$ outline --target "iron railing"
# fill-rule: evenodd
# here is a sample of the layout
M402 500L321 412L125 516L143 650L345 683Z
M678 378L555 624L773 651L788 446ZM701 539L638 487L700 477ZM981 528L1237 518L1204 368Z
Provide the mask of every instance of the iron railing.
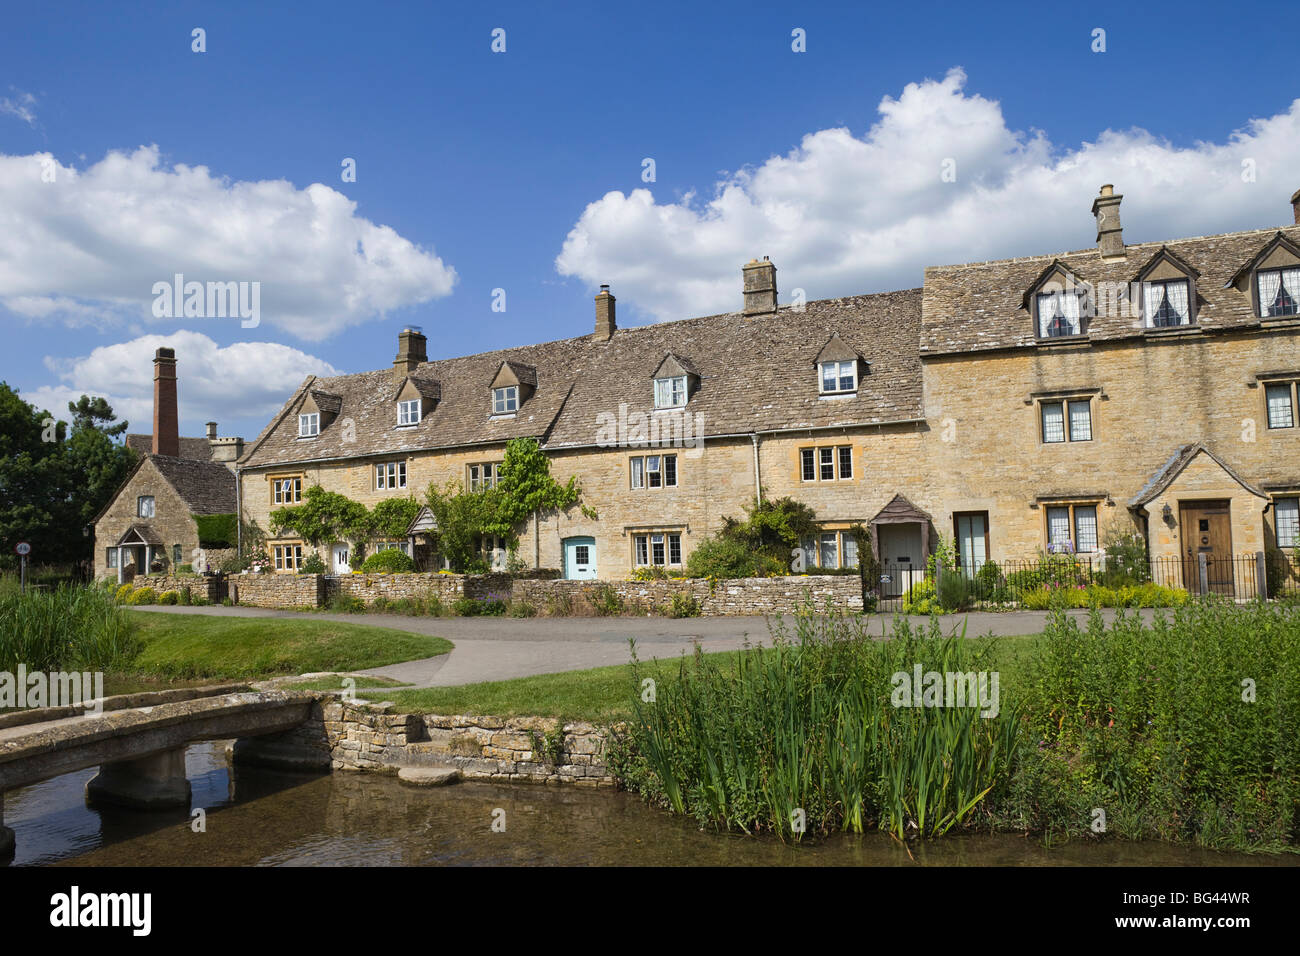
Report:
M962 578L961 585L948 585L948 597L958 596L964 606L1019 606L1043 603L1053 591L1072 590L1087 592L1089 588L1136 589L1149 584L1185 591L1191 595L1216 594L1235 600L1280 599L1300 594L1300 565L1281 551L1221 557L1197 554L1185 557L1108 558L1104 555L1051 555L1030 559L986 562L974 568L941 569L937 575L923 565L881 564L876 590L883 610L900 609L906 600L937 594L944 576ZM1114 596L1137 600L1142 596L1132 589Z

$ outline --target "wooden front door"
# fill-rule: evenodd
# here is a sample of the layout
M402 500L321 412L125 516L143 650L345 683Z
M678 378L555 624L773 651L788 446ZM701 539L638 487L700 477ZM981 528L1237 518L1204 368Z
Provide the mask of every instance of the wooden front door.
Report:
M1200 572L1200 554L1206 557L1207 591L1230 596L1234 596L1230 502L1221 501L1192 501L1180 503L1180 520L1184 565L1184 580L1190 593L1201 593Z

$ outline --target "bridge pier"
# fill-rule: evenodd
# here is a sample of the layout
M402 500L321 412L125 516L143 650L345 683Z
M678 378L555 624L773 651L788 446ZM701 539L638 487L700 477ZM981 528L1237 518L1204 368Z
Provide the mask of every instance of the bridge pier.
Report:
M185 746L146 757L101 765L98 774L87 783L85 790L87 802L91 804L107 804L142 809L156 809L182 806L188 809L191 801L191 787L185 773Z
M4 794L0 791L0 861L4 861L10 858L13 854L15 843L14 831L4 825Z

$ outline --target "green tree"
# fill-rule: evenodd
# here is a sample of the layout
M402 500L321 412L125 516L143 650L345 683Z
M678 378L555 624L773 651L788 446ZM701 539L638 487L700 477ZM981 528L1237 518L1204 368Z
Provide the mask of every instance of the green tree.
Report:
M387 499L378 503L370 512L368 522L368 529L371 535L388 539L404 537L407 529L422 506L413 497Z
M276 534L291 531L316 547L336 541L368 536L370 515L365 506L338 493L325 490L318 484L305 490L303 503L278 509L270 513L271 527Z
M84 396L68 406L74 417L71 431L49 413L26 402L6 383L0 382L0 566L11 566L16 562L11 551L17 540L30 540L37 560L56 564L85 563L92 557L93 539L84 532L94 516L106 505L134 463L134 454L118 440L127 427L127 422L113 424L115 417L106 399Z

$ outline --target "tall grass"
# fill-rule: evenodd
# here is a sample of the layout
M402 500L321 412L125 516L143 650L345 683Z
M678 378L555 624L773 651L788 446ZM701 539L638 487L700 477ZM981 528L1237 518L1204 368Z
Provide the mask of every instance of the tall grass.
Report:
M1095 611L1085 626L1059 612L1049 621L1040 657L1031 663L1020 695L1030 731L1041 744L1024 774L1042 780L1033 801L1009 806L1028 827L1077 819L1099 807L1124 835L1189 841L1211 846L1280 848L1300 844L1300 609L1256 604L1242 606L1212 599L1196 602L1146 624L1137 616L1120 613L1108 628Z
M725 828L793 835L791 811L804 810L808 832L878 828L903 836L938 836L956 827L981 827L1067 838L1159 839L1225 849L1294 851L1300 848L1300 608L1257 604L1241 606L1210 597L1156 616L1150 623L1120 610L1109 627L1096 610L1083 625L1057 609L1027 660L1002 654L1006 644L941 634L936 618L920 633L898 618L888 641L872 640L852 617L799 609L793 635L777 630L773 649L751 649L720 665L699 654L682 662L675 680L658 680L653 703L644 700L634 659L635 716L611 747L610 768L625 785L670 810ZM898 671L993 671L1004 657L998 716L985 718L972 708L892 706L890 676Z
M63 585L52 591L30 591L23 596L13 582L0 580L0 671L16 672L20 663L30 671L117 670L127 666L142 647L125 612L115 605L111 595L100 588Z
M1004 707L996 717L981 717L976 708L894 707L892 675L922 666L923 671L988 671L990 647L940 632L937 620L923 633L899 620L891 642L874 641L864 633L860 619L831 610L820 614L805 606L797 613L793 633L778 627L772 649L755 648L720 666L701 654L681 663L677 680L658 684L653 702L642 702L638 668L632 667L637 686L636 714L611 761L624 782L675 812L693 815L702 823L799 839L799 810L807 832L856 831L875 826L899 835L939 835L964 822L995 787L1015 748L1017 718Z

